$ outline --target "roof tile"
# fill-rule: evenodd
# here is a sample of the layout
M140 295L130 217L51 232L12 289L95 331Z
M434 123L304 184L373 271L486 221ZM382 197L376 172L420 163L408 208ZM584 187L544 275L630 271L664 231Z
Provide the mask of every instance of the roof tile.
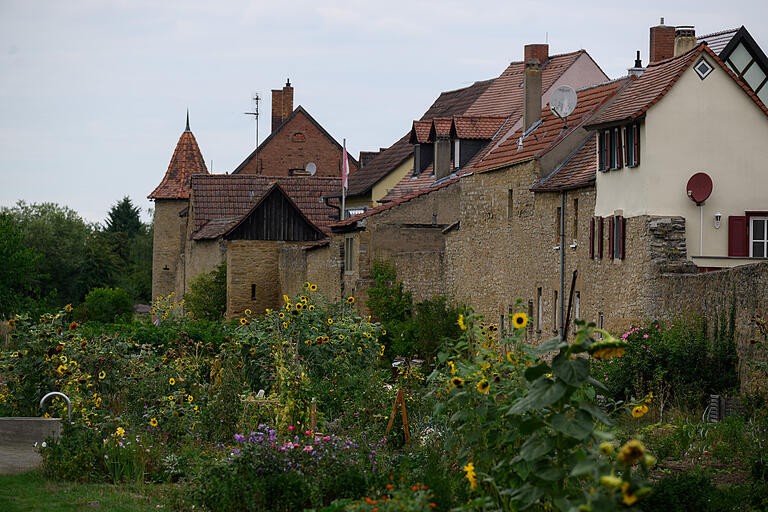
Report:
M192 175L207 175L208 171L195 138L191 131L185 130L180 137L163 180L147 198L152 199L188 199L190 191L190 180Z

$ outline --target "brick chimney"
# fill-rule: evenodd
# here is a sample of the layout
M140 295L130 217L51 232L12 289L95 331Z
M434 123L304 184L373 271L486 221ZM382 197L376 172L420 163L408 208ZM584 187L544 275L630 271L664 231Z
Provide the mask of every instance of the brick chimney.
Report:
M524 46L524 63L532 59L538 59L539 63L542 64L546 62L549 58L548 49L548 44L530 44Z
M675 37L675 27L665 25L663 16L660 20L660 25L656 26L650 28L650 41L649 64L674 57Z
M534 58L525 61L524 84L523 125L523 130L526 131L535 123L541 119L542 83L541 69L539 60ZM538 46L547 46L545 45L535 45ZM526 54L528 47L526 46Z
M676 57L692 49L696 46L696 41L695 28L692 26L679 26L675 28L674 49L674 56Z
M438 180L451 174L451 139L446 135L439 135L435 137L434 148L434 156L433 167L435 180Z
M288 78L288 80L282 90L274 89L271 91L272 95L272 108L271 112L272 122L272 131L273 133L293 111L293 89Z

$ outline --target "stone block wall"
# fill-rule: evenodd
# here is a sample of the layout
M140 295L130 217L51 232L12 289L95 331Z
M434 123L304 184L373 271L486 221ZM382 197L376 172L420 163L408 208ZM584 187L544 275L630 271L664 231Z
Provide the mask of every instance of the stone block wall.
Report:
M176 292L178 296L183 296L189 289L191 282L200 275L211 272L221 263L226 260L226 242L222 239L215 239L213 240L187 241L185 253L183 254L184 264L181 269L179 282Z
M262 314L266 308L273 308L279 305L281 301L281 294L278 263L279 259L278 242L272 241L229 241L227 245L227 318L234 318L242 314L245 309L250 309L256 314Z
M307 244L292 243L294 244L281 244L278 249L280 287L283 293L292 297L302 292L304 283L307 281L306 252L302 246Z
M152 297L165 296L175 291L179 296L178 286L179 282L183 282L183 260L182 255L186 238L187 224L187 217L180 217L179 213L188 205L188 200L171 200L159 199L155 201L154 216L152 287Z

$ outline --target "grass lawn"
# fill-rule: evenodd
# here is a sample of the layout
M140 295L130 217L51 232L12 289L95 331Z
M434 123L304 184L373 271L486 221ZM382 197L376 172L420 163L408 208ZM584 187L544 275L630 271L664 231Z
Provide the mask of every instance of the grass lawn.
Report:
M165 485L138 485L82 484L70 482L57 482L48 480L36 471L18 475L0 475L0 509L4 512L31 511L80 511L84 510L123 511L144 511L171 510L166 494L170 487Z

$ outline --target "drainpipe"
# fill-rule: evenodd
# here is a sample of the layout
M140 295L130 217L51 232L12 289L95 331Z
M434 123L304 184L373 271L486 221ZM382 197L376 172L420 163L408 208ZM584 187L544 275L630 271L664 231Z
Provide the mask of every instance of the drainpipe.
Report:
M566 202L565 199L565 190L561 194L561 207L560 230L560 271L559 314L559 334L562 340L564 334L564 305L565 279L564 275L565 271L565 209Z

